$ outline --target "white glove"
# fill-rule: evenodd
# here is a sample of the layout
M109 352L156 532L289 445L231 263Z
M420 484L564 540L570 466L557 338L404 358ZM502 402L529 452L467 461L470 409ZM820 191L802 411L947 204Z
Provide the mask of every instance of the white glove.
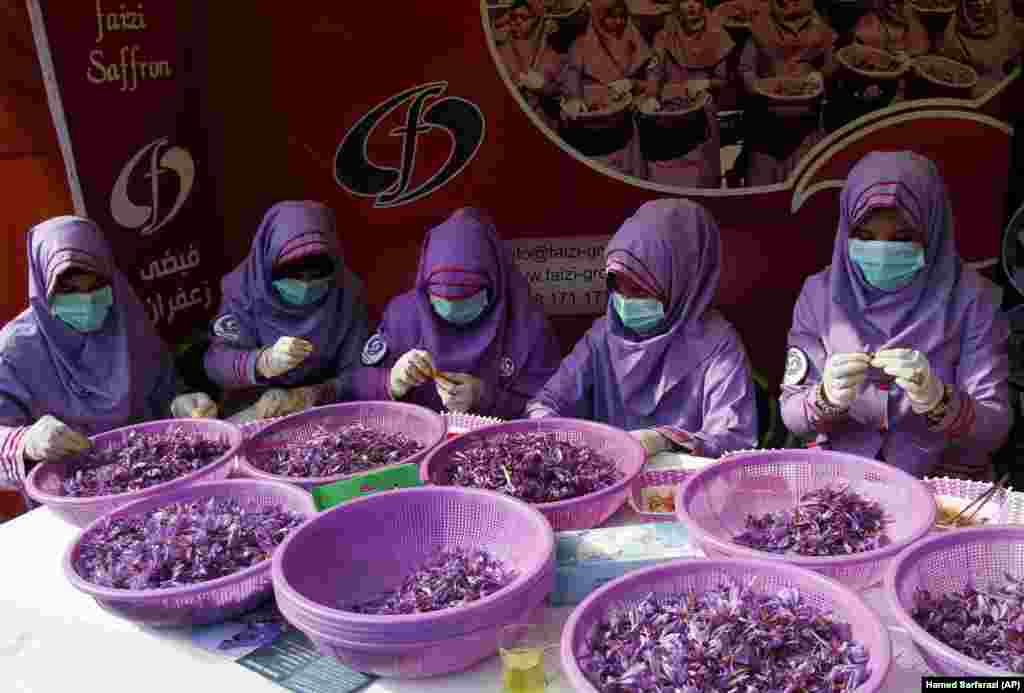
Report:
M88 438L72 429L61 421L50 415L44 415L35 422L25 433L21 445L21 451L24 457L31 461L38 462L53 462L58 461L68 456L83 452L91 448L93 444Z
M443 373L444 378L453 381L455 385L451 385L438 378L436 388L444 406L448 411L459 413L467 413L478 404L483 394L484 383L479 379L467 374Z
M821 88L824 84L824 78L821 72L813 71L807 77L808 83L813 83L816 87Z
M534 91L541 91L544 87L546 83L545 77L540 73L534 70L529 71L520 75L519 82L524 88Z
M685 84L688 94L695 95L705 91L709 91L711 86L711 81L707 79L690 79Z
M631 93L633 88L633 84L631 80L627 79L623 79L610 83L608 87L613 95L617 100Z
M537 406L533 407L527 406L527 418L532 419L536 419L556 416L556 412L544 406Z
M174 418L217 418L218 408L216 404L206 393L197 392L184 394L175 398L171 405L171 413Z
M588 109L584 101L580 99L569 99L564 104L564 109L566 113L572 116L577 116L587 112Z
M891 349L877 352L871 366L882 369L886 374L895 378L895 384L903 390L911 404L912 410L918 414L926 414L938 405L944 394L944 384L931 370L927 357L917 350L905 349Z
M662 107L660 103L655 97L648 97L640 104L639 108L642 113L650 114L655 113Z
M823 379L826 397L832 405L842 409L847 409L860 394L867 376L867 372L871 364L870 358L867 354L859 353L838 353L830 356L826 363Z
M273 388L266 391L257 402L255 406L259 418L272 418L290 415L311 408L317 404L321 394L320 386L309 386L290 389Z
M429 381L434 368L432 357L428 352L421 350L411 350L401 356L391 370L389 378L389 387L391 396L395 399L401 399L412 389Z
M280 337L272 347L263 350L258 358L256 367L259 373L265 378L273 378L289 372L303 362L313 352L313 345L309 342L300 338L286 337Z
M652 429L641 429L639 430L631 431L630 434L639 441L644 448L648 457L654 456L660 453L671 449L671 444L669 440L660 433Z

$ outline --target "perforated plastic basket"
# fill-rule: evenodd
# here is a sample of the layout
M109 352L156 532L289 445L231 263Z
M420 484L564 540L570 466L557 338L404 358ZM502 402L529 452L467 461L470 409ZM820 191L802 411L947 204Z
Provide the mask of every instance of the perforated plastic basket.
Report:
M140 515L172 503L189 502L216 497L234 498L250 509L281 506L310 518L317 512L312 496L304 490L291 485L259 480L223 480L196 484L129 504L93 522L78 535L65 554L63 564L65 575L74 587L93 597L102 608L119 617L153 627L175 627L216 623L253 609L272 595L271 561L267 560L234 574L191 586L159 590L125 590L105 588L88 582L77 573L74 563L80 552L83 540L109 518L114 519Z
M519 420L482 428L448 441L427 455L421 464L420 477L424 482L442 485L447 484L447 471L452 463L454 454L496 435L516 433L548 432L556 434L559 439L587 446L615 462L624 476L620 481L605 489L573 499L535 505L548 519L555 530L589 529L598 526L614 514L622 505L630 494L631 486L644 464L646 457L643 447L627 432L610 426L583 420L551 417L531 420Z
M1017 577L1024 575L1024 526L994 526L957 530L937 534L905 550L894 560L885 577L884 592L890 610L899 624L907 631L926 662L935 671L944 676L1008 676L1013 674L994 668L960 653L937 640L916 624L910 614L915 590L920 587L936 594L960 591L969 584L985 586L991 581L1001 580L1006 572Z
M785 562L821 573L856 589L866 588L880 579L886 564L904 548L925 536L934 525L936 510L933 494L923 482L892 466L862 457L819 449L759 451L734 455L694 474L677 492L676 514L708 555ZM792 509L806 492L839 483L846 484L854 491L881 504L890 520L886 530L891 543L883 548L847 556L813 557L763 552L734 543L731 538L743 530L747 516Z
M81 498L63 495L63 482L66 478L66 466L58 463L43 464L36 467L26 480L26 492L36 501L47 506L65 520L78 527L83 527L99 517L129 503L171 492L198 482L225 479L231 472L243 441L243 434L238 427L228 422L212 419L170 419L128 426L90 437L96 449L103 450L124 444L129 434L134 431L145 434L164 434L179 428L191 433L197 433L206 438L220 440L229 445L229 450L223 455L199 470L147 489L120 494Z
M610 609L639 602L650 594L670 594L692 590L701 591L716 588L728 579L744 585L755 577L754 589L759 592L775 592L783 588L795 588L809 604L832 612L837 620L850 624L854 639L865 645L869 655L869 678L856 689L856 693L873 693L881 687L888 671L891 659L891 641L887 630L878 617L856 594L838 583L811 572L781 563L747 560L683 559L628 574L603 586L584 600L573 612L563 630L561 645L562 668L573 689L581 693L597 693L597 689L588 681L577 663L576 655L592 628L604 618Z
M274 558L273 579L278 606L293 625L319 641L322 648L355 667L390 676L419 677L461 670L496 651L496 635L501 626L515 621L542 602L554 587L555 536L543 515L523 502L497 493L472 489L431 486L382 492L354 500L323 513L294 533L278 550ZM344 604L368 600L399 585L412 572L439 551L455 549L485 549L518 573L516 579L501 591L468 605L430 613L395 616L366 615L341 610ZM365 650L388 651L391 665L369 665L345 653L347 646L357 644ZM452 641L493 630L486 648L459 650ZM418 659L427 642L433 645L427 651L448 647L447 656L437 662Z
M445 439L446 423L441 415L423 407L407 403L370 401L336 404L314 408L289 416L277 419L257 431L246 440L240 456L237 472L240 476L293 483L308 489L358 475L360 473L322 477L290 477L271 474L260 470L254 463L284 446L298 444L310 439L319 427L335 432L344 426L357 423L389 433L400 433L422 444L423 450L387 467L419 462L429 451Z

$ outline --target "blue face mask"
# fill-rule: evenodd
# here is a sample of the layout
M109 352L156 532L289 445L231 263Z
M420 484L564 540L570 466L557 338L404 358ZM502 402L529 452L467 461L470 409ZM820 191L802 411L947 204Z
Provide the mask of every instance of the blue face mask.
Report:
M627 298L616 292L612 292L611 297L612 303L623 325L634 332L641 334L648 334L657 328L665 318L664 307L661 302L653 298Z
M852 238L849 242L849 252L851 258L861 270L866 281L875 288L886 291L892 291L904 288L912 282L917 274L925 265L925 249L918 243L882 241L865 241Z
M100 329L105 321L113 303L112 287L109 286L90 293L81 293L59 294L54 295L51 301L52 310L54 315L78 332L87 333L94 332Z
M332 279L329 277L312 281L305 281L288 278L276 280L272 283L283 300L291 305L300 306L313 304L321 300L327 293L331 286Z
M434 296L430 297L431 304L438 316L450 323L461 326L474 322L484 311L488 305L488 292L484 290L469 298L460 300L450 300Z

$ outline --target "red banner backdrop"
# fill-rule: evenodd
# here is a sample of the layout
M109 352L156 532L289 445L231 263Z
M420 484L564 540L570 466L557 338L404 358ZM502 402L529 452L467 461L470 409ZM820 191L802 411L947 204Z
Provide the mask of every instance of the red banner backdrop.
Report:
M161 0L127 4L104 0L30 0L28 4L44 79L76 213L93 218L108 235L118 263L138 291L158 329L172 342L184 336L216 309L223 260L222 239L207 232L215 203L208 177L207 142L200 97L205 14L201 3Z
M829 75L811 98L815 132L785 175L767 187L753 187L742 151L763 131L745 113L755 97L743 97L741 74L749 39L740 30L714 92L720 168L720 187L666 187L643 161L628 175L601 162L601 139L574 140L572 114L543 112L543 98L557 108L573 95L568 81L546 75L543 86L508 64L506 20L512 12L544 13L541 37L564 67L580 60L573 48L595 22L590 6L577 0L487 3L340 3L318 0L286 6L267 0L248 2L243 27L237 9L219 2L203 6L213 26L209 42L191 2L149 0L144 6L146 30L107 31L99 38L96 2L36 1L36 25L44 27L77 169L78 201L111 232L120 257L148 296L178 297L179 279L187 302L216 267L219 244L235 262L247 248L261 213L277 199L320 198L334 208L350 266L366 280L374 313L412 282L423 232L460 205L487 207L570 348L603 305L600 245L643 201L678 194L704 202L721 223L725 258L718 304L740 330L757 368L774 381L780 377L792 307L804 278L829 262L836 221L838 188L857 157L873 149L913 149L936 160L952 190L960 251L967 260L980 263L997 257L1004 210L1011 130L1004 122L1024 106L1016 56L963 55L949 78L978 77L943 91L917 62L874 93L860 84L854 94L850 72ZM671 10L670 3L628 1L626 17L655 53ZM820 21L831 22L838 48L856 34L869 5L836 0ZM630 81L632 101L612 108L616 126L636 138L648 108L641 74ZM222 236L201 233L212 223L200 125L205 124L216 171L218 210L225 221ZM210 104L194 110L188 61L199 44L209 46L211 66L203 81ZM939 55L956 45L960 14L950 9L946 28L929 27L927 51ZM136 156L135 178L129 178L124 211L111 212L111 196L126 166ZM195 164L195 184L176 215L161 228L180 196L186 159L186 150ZM172 335L184 321L209 316L205 303L187 308L161 327ZM1020 28L1008 5L996 2L1001 38ZM835 109L860 98L856 117ZM202 264L185 268L193 241ZM815 79L824 68L814 63L799 79ZM601 104L593 102L590 122L601 124ZM152 187L152 171L164 171L159 189ZM648 146L640 157L658 158Z

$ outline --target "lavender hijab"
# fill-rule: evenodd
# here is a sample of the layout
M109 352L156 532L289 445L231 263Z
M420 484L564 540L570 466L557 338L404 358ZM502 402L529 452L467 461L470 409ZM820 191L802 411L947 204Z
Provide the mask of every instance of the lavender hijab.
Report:
M545 328L545 315L532 300L527 282L501 244L492 221L482 210L465 208L456 211L443 223L430 231L425 239L419 265L416 289L417 314L409 319L418 320L420 347L432 354L438 368L444 371L474 374L478 377L497 379L501 357L507 354L519 359L530 353L538 336ZM489 291L489 306L476 322L464 327L453 326L439 317L430 304L430 294L451 299L467 298L483 288Z
M625 328L609 301L607 341L612 368L624 401L630 410L645 416L651 416L663 398L711 355L730 334L726 321L706 319L719 282L721 253L719 230L712 216L701 206L685 200L659 200L644 204L617 232L606 249L606 267L609 272L622 273L664 302L666 315L662 329L650 337L636 338Z
M46 413L90 433L133 422L146 411L147 399L161 378L167 352L164 344L150 324L144 307L122 273L116 268L111 250L98 227L88 219L64 215L39 224L29 231L29 307L0 332L3 359L10 364L34 399L30 404L33 417ZM109 278L114 303L100 331L87 334L77 332L52 314L49 302L60 274L73 267Z
M336 232L334 213L320 202L289 202L276 203L264 216L246 259L222 281L222 314L229 313L235 317L243 334L263 347L270 346L282 336L301 338L314 344L313 354L296 368L274 381L287 385L299 384L331 368L337 352L353 325L356 302L362 299L362 283L345 265ZM322 301L310 306L293 306L283 301L272 284L274 268L282 263L324 253L334 261L335 282Z
M955 245L952 213L947 191L935 165L928 158L909 152L877 152L866 155L851 171L841 195L839 228L834 247L828 287L832 302L830 342L835 350L862 352L909 345L925 353L931 353L958 333L952 328L957 316L956 302L948 300L960 281L963 265ZM913 226L922 231L927 243L925 265L910 285L898 291L884 292L870 286L849 255L849 234L876 208L898 208Z

